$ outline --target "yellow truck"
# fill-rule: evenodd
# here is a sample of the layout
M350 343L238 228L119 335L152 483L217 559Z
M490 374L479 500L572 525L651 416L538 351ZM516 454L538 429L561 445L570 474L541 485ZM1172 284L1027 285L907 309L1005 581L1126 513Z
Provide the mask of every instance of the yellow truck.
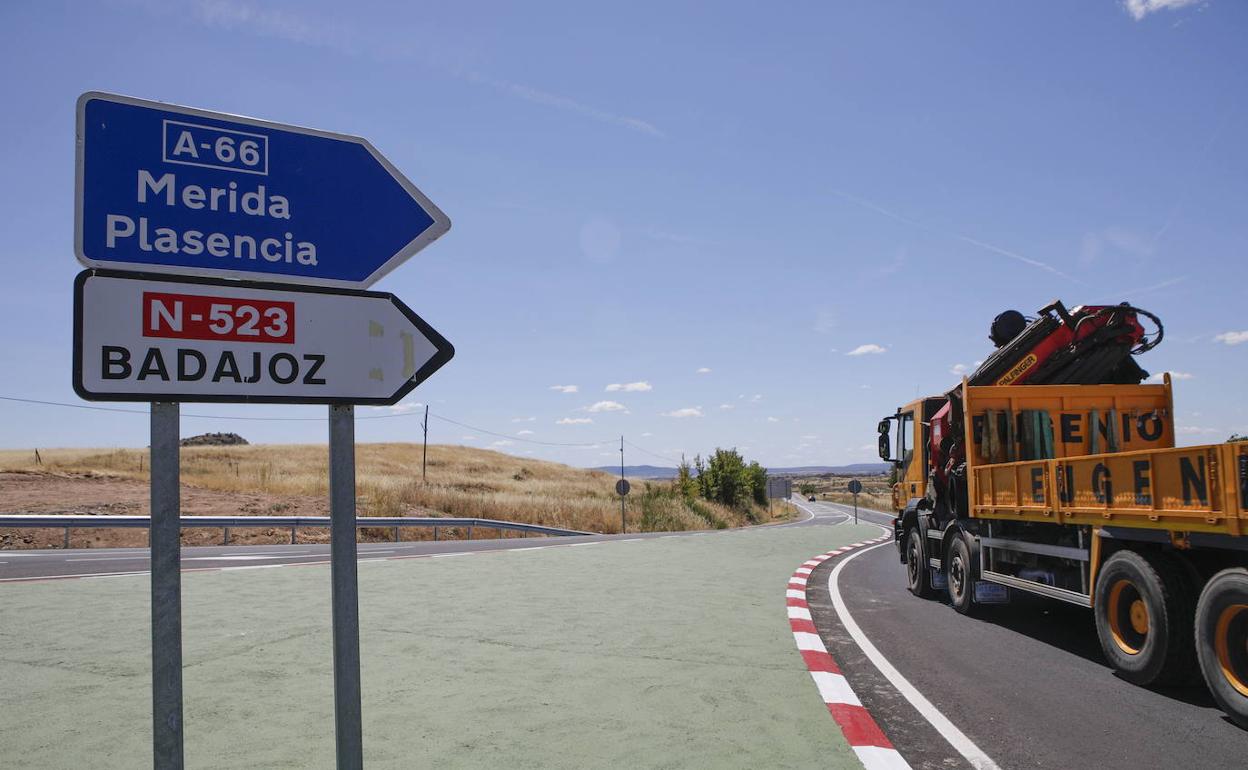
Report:
M894 533L911 592L930 599L943 589L955 610L969 615L985 604L1008 601L1011 592L1022 591L1091 608L1105 657L1123 678L1141 685L1176 683L1202 677L1220 706L1237 723L1248 729L1248 472L1248 441L1175 448L1171 381L1167 374L1161 384L973 385L967 380L947 395L916 400L879 422L881 457L896 464Z

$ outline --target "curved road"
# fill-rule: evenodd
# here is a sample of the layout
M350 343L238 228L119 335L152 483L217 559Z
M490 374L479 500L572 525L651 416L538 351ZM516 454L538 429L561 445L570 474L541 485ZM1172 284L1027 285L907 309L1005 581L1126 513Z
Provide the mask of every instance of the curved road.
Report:
M108 577L146 573L149 569L149 549L141 547L105 549L0 550L0 583L82 577ZM690 537L737 532L742 530L639 533L569 537L524 537L512 536L497 539L359 543L358 550L359 560L449 556L478 551L563 547L595 542L672 537ZM330 557L327 544L212 546L183 547L181 554L183 571L230 569L251 569L286 565L326 563ZM783 524L764 525L768 527L806 526L844 521L842 512L831 510L802 515L798 520Z
M907 592L897 550L891 543L858 554L843 569L837 583L850 614L887 660L1001 768L1227 768L1248 766L1248 734L1225 719L1203 686L1154 690L1137 687L1117 678L1102 658L1090 611L1063 603L1024 596L1008 606L991 608L980 619L961 616L942 601L920 600ZM855 689L912 766L938 768L970 766L885 679L845 633L828 599L828 581L835 559L811 575L812 611L822 635ZM844 505L803 504L819 516L849 511ZM860 511L863 520L892 527L888 514Z

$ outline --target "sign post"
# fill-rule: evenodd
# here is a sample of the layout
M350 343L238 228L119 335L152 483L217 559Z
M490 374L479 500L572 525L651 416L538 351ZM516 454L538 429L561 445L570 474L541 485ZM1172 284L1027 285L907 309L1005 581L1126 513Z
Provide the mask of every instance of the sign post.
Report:
M853 494L854 519L854 523L858 524L858 496L862 489L862 483L857 479L851 479L848 484L848 490Z
M350 405L330 405L329 410L329 482L331 529L331 562L335 723L337 750L337 767L341 770L362 768L362 736L356 526L354 435L354 408Z
M152 626L152 706L154 767L180 770L184 766L180 567L180 467L179 404L174 402L152 402L151 408L150 453L150 527L149 534Z
M250 403L320 403L329 405L332 609L337 767L362 767L361 701L355 493L354 404L393 405L453 357L452 345L393 295L364 290L450 229L450 220L364 138L109 94L89 92L78 98L74 241L76 258L87 268L75 281L73 387L84 400L151 401L151 558L154 766L179 769L184 767L180 588L179 401Z

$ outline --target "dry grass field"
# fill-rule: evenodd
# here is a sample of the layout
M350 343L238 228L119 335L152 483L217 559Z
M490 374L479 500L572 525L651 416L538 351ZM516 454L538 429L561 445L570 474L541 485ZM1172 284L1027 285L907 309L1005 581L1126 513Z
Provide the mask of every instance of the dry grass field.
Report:
M421 447L413 443L357 445L357 484L360 515L477 517L518 521L586 531L619 532L620 508L613 475L468 447L439 445L429 446L427 481L421 481ZM182 449L183 515L326 515L327 448L313 445L188 446ZM0 450L0 512L146 514L147 450L41 449L38 463L32 451ZM641 500L645 486L665 483L633 480L634 490L627 503L628 530L703 529L752 523L746 512L701 502L700 515L644 516ZM130 530L84 530L87 545L141 545L146 533ZM61 532L44 530L41 537L0 538L0 547L49 547L60 544ZM289 533L235 530L231 540L238 542L279 542ZM184 535L184 542L220 542L220 530L204 532L198 539L193 529ZM790 512L776 505L769 512L750 511L755 520L787 517ZM299 530L300 541L325 541L326 530ZM433 537L427 529L404 530L404 541ZM390 530L363 531L361 539L389 539ZM497 537L495 532L476 530L473 537ZM443 537L463 536L467 533L441 532Z

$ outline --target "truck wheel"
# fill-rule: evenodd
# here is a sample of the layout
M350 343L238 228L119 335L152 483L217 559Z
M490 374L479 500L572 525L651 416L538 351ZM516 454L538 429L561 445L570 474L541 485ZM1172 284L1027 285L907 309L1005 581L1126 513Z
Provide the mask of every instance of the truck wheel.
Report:
M1095 593L1095 617L1098 636L1105 656L1120 676L1130 682L1144 686L1190 682L1194 658L1193 641L1194 593L1191 583L1181 564L1166 556L1124 550L1116 553L1106 561L1098 577Z
M1200 666L1205 681L1218 704L1239 727L1248 729L1248 570L1239 568L1225 570L1214 576L1206 585L1200 596L1196 612L1196 643Z
M977 609L973 599L975 566L969 545L964 535L956 534L950 545L947 560L947 587L950 604L959 614L970 615Z
M930 572L920 530L916 527L910 529L906 541L905 556L909 591L917 597L928 599L933 598L934 594L931 585Z

